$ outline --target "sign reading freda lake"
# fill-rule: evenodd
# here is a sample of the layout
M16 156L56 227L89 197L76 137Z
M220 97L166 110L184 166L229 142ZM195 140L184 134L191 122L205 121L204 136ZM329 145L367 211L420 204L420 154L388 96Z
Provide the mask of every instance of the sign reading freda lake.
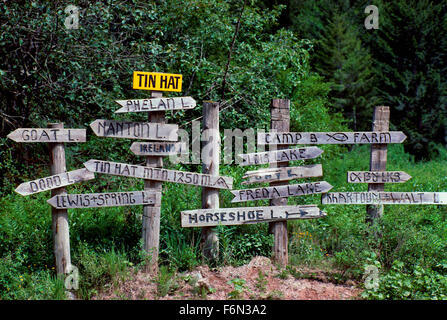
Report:
M389 132L281 132L258 133L258 144L285 144L287 145L292 144L378 144L401 143L406 139L406 135L400 131L391 131Z
M199 227L223 225L236 225L254 223L270 222L279 220L296 219L305 219L320 218L326 216L326 213L322 211L315 205L306 205L302 206L282 206L260 207L247 207L231 208L209 209L204 209L184 211L181 212L182 220L182 227Z
M93 172L114 175L141 178L149 180L162 181L200 186L224 189L232 189L233 179L230 177L218 176L189 172L188 172L136 165L98 160L91 159L83 164L88 170Z

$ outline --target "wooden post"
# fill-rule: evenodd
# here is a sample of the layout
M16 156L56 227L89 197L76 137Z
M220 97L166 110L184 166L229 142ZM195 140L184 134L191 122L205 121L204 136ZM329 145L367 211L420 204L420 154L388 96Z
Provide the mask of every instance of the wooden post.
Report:
M142 229L143 247L143 251L147 254L149 259L146 262L145 271L150 273L157 274L158 270L159 241L160 229L160 220L161 204L159 203L148 205L144 205L143 208ZM151 191L162 192L162 181L144 180L144 191ZM156 111L154 112L149 112L148 117L148 121L154 123L165 123L165 111ZM163 157L157 156L146 156L146 166L161 168L163 167ZM162 93L157 91L151 91L151 98L158 98L162 97Z
M273 260L280 265L284 267L288 264L288 245L287 222L285 219L285 221L273 222L269 223L269 232L274 234L273 256ZM284 99L272 99L271 106L271 127L272 131L281 132L289 132L290 126L290 100ZM286 206L288 201L287 198L277 198L270 201L270 206ZM272 168L288 167L289 162L283 162L279 163L273 163L269 165ZM281 181L279 182L271 182L270 186L288 185L288 181ZM277 149L287 149L289 145L278 145Z
M220 153L219 115L219 103L207 101L203 103L203 132L201 140L203 141L202 150L202 173L217 176L219 175ZM219 254L219 242L216 229L212 227L204 227L202 230L202 237L201 242L203 258L210 261L217 261ZM219 209L219 189L214 188L202 187L202 209Z
M70 244L69 232L68 213L67 209L60 209L52 208L52 228L56 271L58 275L69 274L71 267ZM66 172L66 165L64 143L49 143L50 159L50 174L54 175ZM67 193L66 192L65 187L62 187L51 190L51 197ZM64 123L50 123L47 128L56 129L64 129Z
M371 144L370 171L386 171L387 155L387 144ZM372 131L389 131L390 110L388 106L377 106L374 111ZM371 225L381 217L383 213L383 205L367 205L366 222ZM370 183L368 185L368 191L384 191L384 184Z

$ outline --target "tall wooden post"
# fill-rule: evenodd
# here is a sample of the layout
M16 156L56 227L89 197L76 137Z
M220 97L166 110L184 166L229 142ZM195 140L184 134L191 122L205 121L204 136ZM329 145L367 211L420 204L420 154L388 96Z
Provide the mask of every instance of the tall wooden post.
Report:
M154 274L158 273L159 238L160 232L160 222L161 202L149 205L144 205L143 208L142 229L143 247L143 251L147 254L149 258L145 266L145 271ZM144 190L151 191L162 192L162 181L144 180ZM149 112L148 121L154 123L165 123L165 111L155 111L153 112ZM161 168L163 167L163 157L157 156L146 156L146 166ZM151 91L151 98L158 98L162 97L162 93L157 91Z
M288 263L288 244L287 221L269 222L269 231L274 234L273 255L273 260L281 266L286 266ZM290 100L284 99L272 99L271 106L271 127L272 131L281 132L289 132L290 126ZM277 198L270 200L270 206L282 206L287 205L288 199L286 198ZM287 167L290 162L282 162L280 163L274 163L270 164L270 168ZM287 180L282 182L271 182L269 186L279 186L288 184ZM287 149L289 145L278 145L276 149Z
M220 156L220 145L219 122L219 103L207 101L203 103L203 132L201 140L203 141L202 150L202 173L219 176ZM201 241L203 257L207 260L214 261L218 260L219 252L219 242L216 229L212 227L204 227L202 230L202 243ZM219 189L214 188L202 187L202 209L215 209L219 208Z
M67 274L70 272L71 266L70 245L69 232L68 213L67 209L57 209L52 207L52 227L54 251L56 269L57 275ZM49 143L50 159L50 175L54 175L66 172L66 164L64 143ZM65 187L52 189L51 196L52 197L66 193ZM47 128L56 129L64 129L64 123L50 123Z
M370 171L386 171L387 155L387 144L371 144ZM389 131L390 110L388 106L377 106L374 111L372 131ZM383 213L383 205L367 205L367 209L366 222L371 225L381 217ZM384 190L384 184L373 184L368 184L368 191L372 192L375 191L379 192Z

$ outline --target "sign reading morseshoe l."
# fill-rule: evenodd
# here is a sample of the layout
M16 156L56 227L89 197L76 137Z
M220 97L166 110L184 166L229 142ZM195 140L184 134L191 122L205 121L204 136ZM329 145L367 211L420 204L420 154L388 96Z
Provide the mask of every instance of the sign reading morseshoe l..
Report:
M158 91L163 91L182 92L182 74L173 74L153 72L149 72L133 71L133 89L147 90Z

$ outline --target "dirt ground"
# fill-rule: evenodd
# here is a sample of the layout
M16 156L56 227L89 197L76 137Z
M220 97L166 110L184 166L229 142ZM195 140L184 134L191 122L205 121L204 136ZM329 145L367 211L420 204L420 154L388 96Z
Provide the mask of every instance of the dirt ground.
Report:
M138 300L146 299L151 300L193 299L224 300L232 298L245 300L250 299L258 300L269 299L292 300L341 300L360 299L361 289L357 288L356 283L349 281L343 284L334 284L329 281L325 272L317 270L299 269L300 274L313 274L312 279L297 279L290 274L282 272L271 263L270 259L263 257L254 257L249 264L238 267L229 266L211 269L207 266L200 266L187 273L180 273L163 281L157 281L157 277L141 272L134 274L127 280L112 288L108 288L93 298L99 300L123 299ZM232 279L234 283L229 283Z

